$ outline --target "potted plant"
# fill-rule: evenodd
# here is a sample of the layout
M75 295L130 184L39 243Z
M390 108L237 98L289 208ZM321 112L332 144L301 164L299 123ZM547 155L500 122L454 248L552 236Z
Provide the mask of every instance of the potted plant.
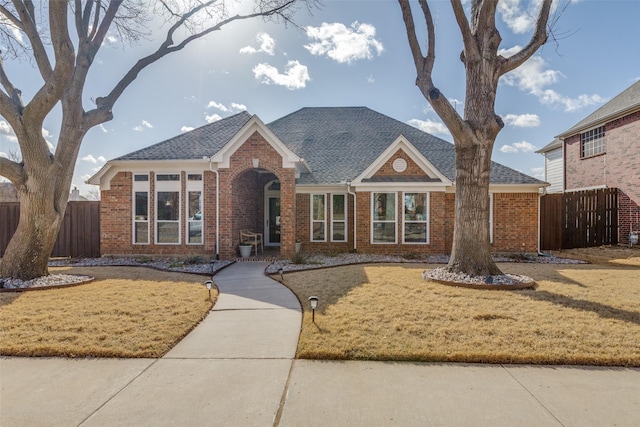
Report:
M296 240L295 245L295 253L299 253L300 252L302 247L302 242L301 244L300 240Z
M240 243L239 248L240 254L242 258L246 258L250 256L251 255L252 245L247 243Z

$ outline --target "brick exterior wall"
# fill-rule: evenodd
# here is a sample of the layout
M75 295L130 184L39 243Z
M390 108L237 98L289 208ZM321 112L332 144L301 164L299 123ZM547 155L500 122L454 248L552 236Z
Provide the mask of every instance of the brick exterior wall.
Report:
M327 217L326 226L327 242L310 242L310 226L311 201L310 194L295 194L295 170L282 168L282 156L256 131L230 158L230 167L219 170L219 196L220 230L218 251L222 259L234 258L238 255L239 231L243 229L264 231L265 187L272 180L280 181L281 221L280 248L282 257L292 257L296 240L302 242L305 251L350 252L354 246L354 224L357 224L357 250L362 253L395 254L400 255L450 253L453 233L455 194L442 192L431 192L429 198L429 244L402 243L403 218L403 191L396 191L397 205L397 244L372 244L371 239L371 192L362 191L357 193L357 217L354 217L354 196L347 194L347 242L331 242L331 193L326 193ZM185 241L187 226L185 217L187 172L175 170L181 177L181 223L182 243L178 245L156 245L154 237L155 199L155 173L149 173L149 210L150 244L132 244L133 178L132 172L120 172L111 181L110 190L102 191L101 216L101 254L106 255L200 255L211 256L216 253L216 173L203 169L203 245L187 245ZM534 193L494 194L494 241L493 248L494 252L537 251L537 227L538 195ZM398 175L391 166L397 157L405 158L408 165L404 175L425 175L416 163L400 149L375 175L382 176ZM260 159L258 169L253 167L253 159Z
M586 158L581 158L580 139L580 134L573 135L565 139L565 189L568 191L576 189L600 186L605 186L611 188L618 188L628 197L627 202L621 195L619 207L619 235L621 243L627 243L629 230L638 222L636 209L640 203L640 110L629 115L610 122L605 125L606 153Z

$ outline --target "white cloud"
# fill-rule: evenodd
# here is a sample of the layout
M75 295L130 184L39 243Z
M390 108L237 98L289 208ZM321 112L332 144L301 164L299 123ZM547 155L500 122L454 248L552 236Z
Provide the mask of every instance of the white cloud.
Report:
M515 87L536 97L543 104L563 107L565 111L570 112L578 110L586 106L594 105L605 101L605 99L596 94L590 95L582 94L575 98L565 96L547 87L558 82L560 79L565 77L562 73L556 70L549 69L545 60L539 56L533 56L518 68L508 73L501 78L501 81L510 86ZM500 50L499 54L508 57L521 49L518 45L513 48Z
M4 152L1 152L0 150L0 157L8 158L8 154Z
M188 126L184 125L186 126L182 126L180 130L182 134L193 130L194 128L195 127Z
M532 152L536 150L536 147L530 143L525 141L517 142L510 145L503 145L499 150L504 153Z
M141 124L141 125L136 126L132 129L135 131L141 132L146 128L148 129L153 128L153 125L147 121L145 120L143 120Z
M207 106L207 108L214 108L219 110L223 112L226 112L230 110L225 106L222 104L218 103L214 101L210 101Z
M99 127L99 129L103 131L103 133L108 133L108 131L106 127L102 124L100 124Z
M99 162L103 163L106 162L106 158L104 156L100 156L97 158L90 154L88 154L82 158L82 160L91 163L96 164Z
M423 131L431 134L450 135L448 128L442 123L428 119L424 121L417 119L410 119L407 123L412 126L417 128Z
M540 0L528 1L530 0L525 1L525 7L522 6L520 0L502 0L498 2L497 8L501 18L514 33L521 34L530 31L534 29L538 11L539 11L541 2Z
M540 179L544 179L544 167L534 167L532 168L531 169L531 173L533 177Z
M232 103L231 106L231 108L237 111L245 111L247 110L247 106L243 104L236 103Z
M207 122L208 123L212 123L220 120L223 118L219 115L214 113L214 114L204 117Z
M509 126L516 127L536 127L540 125L540 119L538 115L534 114L526 114L518 115L512 114L508 114L503 117L504 123Z
M281 74L276 67L274 67L267 63L261 63L254 67L253 71L256 79L260 80L263 84L274 84L284 86L291 90L303 88L306 86L306 82L310 80L310 78L307 67L301 64L297 61L289 61L285 68L285 73Z
M375 83L375 77L374 79L373 75L369 75L367 78L367 82L371 84Z
M242 54L266 53L272 56L274 55L276 43L274 39L270 35L266 33L259 33L256 35L256 39L261 46L257 49L251 46L242 47L239 52Z
M307 36L311 39L317 41L304 46L312 55L326 55L330 58L340 63L350 63L353 61L363 59L370 59L376 54L379 56L384 50L382 43L375 39L376 30L373 25L356 22L351 24L350 29L341 23L324 23L319 27L306 27Z

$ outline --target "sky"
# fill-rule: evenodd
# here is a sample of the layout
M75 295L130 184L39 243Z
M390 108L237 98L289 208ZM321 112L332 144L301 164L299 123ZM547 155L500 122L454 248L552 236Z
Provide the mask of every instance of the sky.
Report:
M415 85L416 74L397 0L324 0L321 9L300 9L295 18L298 27L254 20L233 23L144 70L115 105L113 120L89 131L80 150L72 184L84 195L96 194L96 187L84 183L109 160L245 110L267 123L304 107L365 106L451 142L451 135ZM493 160L543 180L543 156L534 153L640 78L640 45L638 35L640 0L567 0L555 10L552 36L543 48L519 68L501 78L495 109L506 125L495 141ZM461 37L448 1L430 1L436 25L436 58L433 82L462 114L465 95L465 70L459 58L462 47ZM159 45L163 29L153 26L150 38L132 46L122 44L116 33L111 33L96 58L85 87L86 110L92 99L105 95L134 63ZM529 41L540 1L499 0L498 28L502 37L501 50L506 57ZM26 61L4 64L27 101L42 82L36 70ZM0 156L20 151L15 136L5 121L0 118ZM52 147L57 144L60 115L58 108L45 120L43 134ZM416 7L413 14L419 29L423 28L420 11ZM426 41L426 33L421 33L418 38Z

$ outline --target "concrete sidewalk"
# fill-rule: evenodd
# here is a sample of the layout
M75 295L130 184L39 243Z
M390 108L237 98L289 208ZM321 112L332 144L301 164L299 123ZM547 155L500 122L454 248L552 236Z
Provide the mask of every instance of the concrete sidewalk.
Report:
M237 263L214 276L221 293L213 310L204 321L162 359L108 359L0 358L0 426L383 426L640 426L640 369L569 367L548 367L466 364L294 361L301 320L300 304L289 290L262 274L267 263Z

